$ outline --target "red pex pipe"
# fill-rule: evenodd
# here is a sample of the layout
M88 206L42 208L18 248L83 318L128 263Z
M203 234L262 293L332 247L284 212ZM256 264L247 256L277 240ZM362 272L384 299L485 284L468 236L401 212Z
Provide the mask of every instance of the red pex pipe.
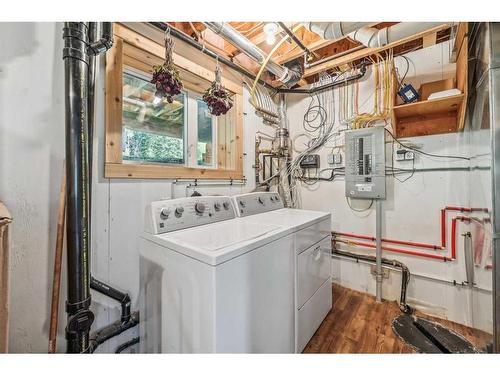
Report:
M459 216L452 218L452 224L451 235L452 239L451 246L451 258L449 257L419 252L403 249L399 249L390 247L382 246L382 249L386 251L405 254L434 259L445 261L451 261L456 259L456 242L457 220L463 221L470 222L471 218L464 216ZM350 233L336 232L333 234L340 236L357 238L369 240L376 240L372 237L363 235L354 234ZM347 240L347 243L369 248L376 248L375 245L357 241L351 241ZM405 244L407 242L405 241L390 240L399 243ZM417 246L418 243L411 243L412 245Z
M386 238L382 238L382 242L409 246L435 250L446 250L447 235L446 224L446 211L472 212L479 211L484 212L488 212L488 209L482 208L472 208L456 206L447 206L441 210L441 246L432 244L417 242L398 240L390 239ZM335 234L346 237L375 241L376 239L375 237L351 233L343 232L334 232Z
M483 212L487 213L490 211L486 208L472 208L456 206L446 206L445 208L441 210L441 236L442 248L445 249L446 247L446 211L455 211L471 213L472 212Z
M446 248L446 209L441 209L441 246L443 249Z
M391 252L404 254L411 255L428 258L444 261L451 261L454 260L448 257L432 254L424 253L413 251L408 250L382 246L383 250ZM363 247L372 248L376 248L375 245L357 241L347 241L347 244L352 244Z
M457 218L453 218L452 220L452 224L451 235L452 236L451 243L451 255L453 259L456 259L456 222Z
M417 247L426 248L434 250L442 250L442 247L436 245L409 241L397 240L382 238L382 242L397 244L410 246ZM342 232L335 232L336 235L360 239L364 239L374 241L377 239L374 237L368 236Z

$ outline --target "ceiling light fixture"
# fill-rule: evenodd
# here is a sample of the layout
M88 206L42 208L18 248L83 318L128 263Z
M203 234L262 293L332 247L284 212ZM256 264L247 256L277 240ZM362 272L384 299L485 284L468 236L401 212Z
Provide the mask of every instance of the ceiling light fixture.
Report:
M273 45L276 41L276 34L278 30L278 26L276 23L272 22L264 25L263 30L266 35L266 43L269 45Z

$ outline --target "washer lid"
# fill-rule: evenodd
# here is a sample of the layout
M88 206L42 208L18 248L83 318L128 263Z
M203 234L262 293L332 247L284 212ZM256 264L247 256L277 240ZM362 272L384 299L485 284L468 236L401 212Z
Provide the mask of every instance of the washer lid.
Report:
M168 236L169 241L174 241L180 245L200 249L211 252L215 251L260 237L268 233L275 231L281 227L267 224L253 223L248 223L244 225L237 221L229 221L221 223L199 227L195 230L177 231Z
M225 221L168 233L153 235L145 233L144 238L154 242L164 247L211 265L217 265L247 252L253 250L288 234L284 228L276 225L242 221L238 219L234 219Z

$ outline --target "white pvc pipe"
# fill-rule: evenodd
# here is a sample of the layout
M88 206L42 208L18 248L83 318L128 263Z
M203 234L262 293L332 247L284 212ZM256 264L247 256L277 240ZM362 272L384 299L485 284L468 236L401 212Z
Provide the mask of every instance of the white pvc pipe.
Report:
M371 27L363 27L348 35L350 38L361 43L366 47L375 48L382 47L386 45L400 40L441 25L444 24L437 22L402 22L404 23L399 23L390 27L379 30Z
M373 22L308 22L303 24L307 29L319 35L324 39L329 40L336 40L348 35L350 33L363 27L373 24Z
M331 40L336 40L346 36L361 43L366 47L375 48L384 46L391 43L443 24L442 22L404 22L385 28L379 30L368 26L374 23L360 22L310 22L304 24L304 26L324 39Z

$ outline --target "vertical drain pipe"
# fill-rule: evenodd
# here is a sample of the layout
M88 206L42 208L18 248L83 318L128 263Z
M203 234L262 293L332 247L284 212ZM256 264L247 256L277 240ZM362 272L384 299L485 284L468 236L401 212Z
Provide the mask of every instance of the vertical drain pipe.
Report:
M92 53L88 53L88 91L87 102L88 124L88 140L87 144L88 166L88 229L89 265L91 264L92 248L92 198L93 176L93 141L94 133L95 111L95 90L96 68L96 56ZM97 39L98 25L96 22L89 22L88 37L90 42Z
M381 303L382 299L382 280L383 276L382 265L382 199L376 199L376 301Z
M65 93L66 163L67 185L67 244L68 290L66 309L68 315L66 331L67 353L84 353L89 351L89 331L95 317L89 308L91 302L90 289L88 229L88 121L88 84L89 72L88 67L89 61L87 53L88 37L88 23L78 22L65 22L63 32L64 46L63 55L65 74Z
M65 22L63 30L64 47L63 56L65 71L65 105L67 193L67 248L68 270L68 293L66 309L68 315L66 331L67 353L89 353L91 348L89 334L94 318L93 314L89 309L91 301L90 288L90 189L91 163L92 143L88 138L93 136L94 95L95 61L94 55L104 52L113 45L112 24L108 22L102 23L101 38L96 41L97 33L97 23Z

